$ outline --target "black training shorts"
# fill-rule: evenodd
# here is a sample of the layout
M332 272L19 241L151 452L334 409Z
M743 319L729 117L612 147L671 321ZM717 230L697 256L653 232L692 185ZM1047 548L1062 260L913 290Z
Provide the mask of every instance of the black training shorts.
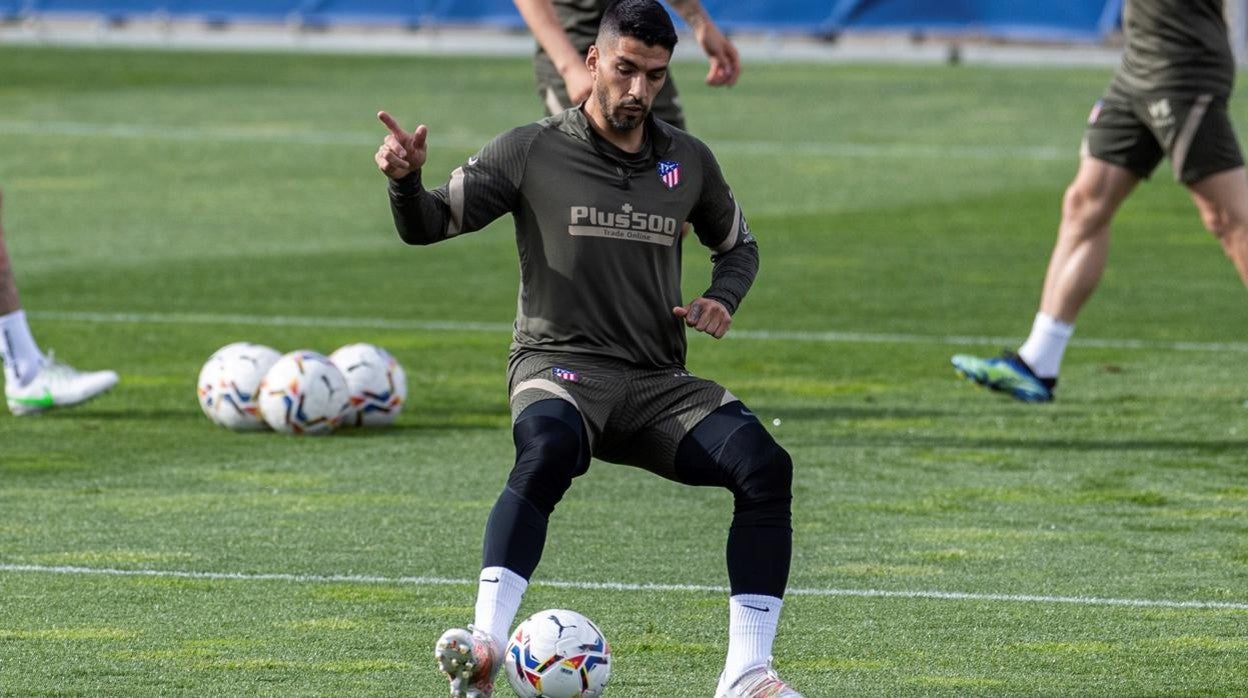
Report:
M702 420L721 406L737 399L723 387L711 381L699 378L680 368L640 368L628 363L606 357L567 353L522 351L512 355L508 372L512 420L534 403L554 397L570 402L582 416L593 456L602 460L640 467L670 479L675 479L675 457L681 441Z
M1081 153L1125 168L1146 179L1165 156L1170 158L1175 179L1185 184L1192 184L1216 173L1242 166L1244 162L1227 110L1227 98L1210 95L1158 95L1135 97L1113 90L1096 103L1089 117Z

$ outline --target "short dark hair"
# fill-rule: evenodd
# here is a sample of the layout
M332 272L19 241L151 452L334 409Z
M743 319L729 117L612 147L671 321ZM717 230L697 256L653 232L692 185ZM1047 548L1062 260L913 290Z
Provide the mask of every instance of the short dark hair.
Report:
M613 0L605 10L599 29L599 36L628 37L640 40L648 46L661 46L670 52L674 50L678 38L670 16L665 8L655 0Z

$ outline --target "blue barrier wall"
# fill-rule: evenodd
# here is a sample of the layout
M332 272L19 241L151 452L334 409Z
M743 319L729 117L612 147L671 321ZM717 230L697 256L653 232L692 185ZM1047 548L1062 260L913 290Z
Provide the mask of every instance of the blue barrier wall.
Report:
M802 33L825 35L859 31L895 31L969 34L1021 39L1090 41L1102 38L1117 27L1122 0L866 0L702 0L709 12L725 30ZM115 20L160 15L217 22L298 21L314 24L357 22L408 26L482 24L498 27L524 28L522 21L511 0L235 0L0 0L0 16L93 15Z
M1020 39L1096 40L1117 27L1122 0L1042 0L942 0L938 2L925 2L918 0L840 0L830 20L831 28L835 30L864 29L949 32L971 32Z

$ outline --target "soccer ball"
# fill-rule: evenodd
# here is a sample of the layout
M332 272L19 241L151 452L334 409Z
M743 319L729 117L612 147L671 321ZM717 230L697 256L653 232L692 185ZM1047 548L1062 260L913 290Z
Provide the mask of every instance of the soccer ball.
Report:
M406 401L407 391L405 372L397 360L382 348L368 343L357 343L344 346L333 352L328 358L344 373L350 395L351 411L343 423L367 427L388 425L394 421Z
M594 623L581 614L570 610L552 609L535 613L520 624L512 635L505 653L505 664L508 683L521 698L596 698L602 695L609 678L611 665L610 649L604 636Z
M262 379L271 366L279 359L280 354L270 347L246 342L235 342L222 347L211 355L199 373L197 388L199 403L204 413L216 424L235 430L259 430L267 428L261 415L257 397L258 388Z
M270 427L280 432L299 434L326 434L333 431L348 412L350 405L346 380L341 371L324 355L310 350L298 350L284 355L273 364L260 383L259 398L261 414Z

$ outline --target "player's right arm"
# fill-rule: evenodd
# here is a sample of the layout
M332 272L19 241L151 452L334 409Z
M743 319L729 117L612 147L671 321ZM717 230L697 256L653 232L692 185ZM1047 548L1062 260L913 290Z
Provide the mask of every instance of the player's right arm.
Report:
M480 229L516 207L528 147L537 131L535 127L515 129L493 140L463 165L452 172L448 182L435 190L425 190L420 172L427 159L427 128L423 125L411 132L404 131L388 113L382 112L377 115L390 131L375 156L377 166L389 179L389 198L396 228L401 239L409 244L420 245L429 244Z
M667 0L668 4L677 11L693 30L697 42L710 61L710 67L705 79L706 85L731 87L737 82L741 71L740 56L735 46L721 31L698 0Z
M564 82L571 104L579 104L587 98L592 87L592 81L582 55L575 47L559 20L552 0L514 0L514 3L534 37L552 62Z

